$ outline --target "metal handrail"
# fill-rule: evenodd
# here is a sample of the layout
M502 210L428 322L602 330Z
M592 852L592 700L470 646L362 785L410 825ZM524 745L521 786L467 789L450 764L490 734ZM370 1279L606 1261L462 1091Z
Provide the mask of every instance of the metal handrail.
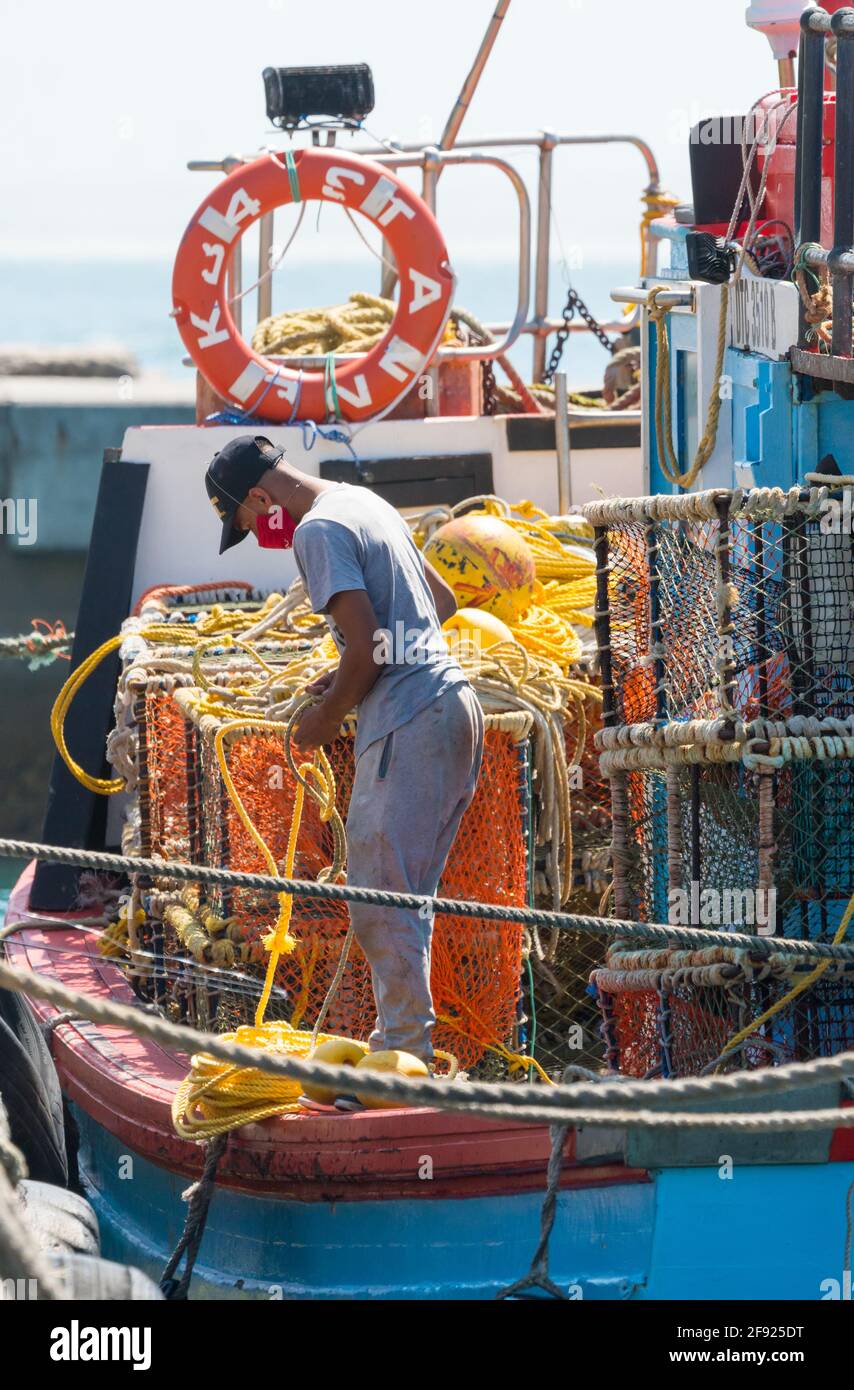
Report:
M395 168L422 166L425 181L431 179L435 190L435 179L440 169L449 165L479 164L495 167L505 174L515 190L519 207L519 265L516 312L509 328L500 341L457 348L445 347L440 349L437 355L441 358L452 358L456 360L484 360L505 354L516 340L526 324L530 294L530 257L531 225L530 203L524 181L510 163L493 155L484 155L476 151L461 151L457 147L446 153L436 148L422 150L420 154L387 154L377 157L376 162Z
M421 142L360 146L355 152L395 167L406 167L405 157L416 156L412 164L422 166L422 196L432 212L436 212L436 190L440 169L447 163L473 162L470 152L509 147L533 147L539 149L539 164L533 317L517 325L518 311L501 345L489 344L486 351L473 352L470 348L440 350L443 355L493 357L524 333L533 337L532 379L539 380L545 368L546 338L564 325L548 315L551 232L551 195L554 151L557 147L626 144L638 150L645 163L649 182L642 192L647 196L661 191L659 168L650 145L638 136L628 133L578 135L544 130L534 134L511 134L456 140L452 152L432 150ZM187 167L192 171L229 173L242 164L258 157L258 153L248 156L232 154L220 160L192 160ZM273 212L260 218L259 278L269 269L269 249L273 243ZM272 310L272 285L269 277L263 279L258 291L258 321L268 317ZM659 244L647 231L647 261L654 276ZM525 186L515 169L505 161L485 159L477 162L494 162ZM608 331L626 332L632 321L603 324ZM233 305L236 325L241 329L240 300ZM589 332L587 324L570 324L570 332ZM530 211L528 207L528 243L526 270L529 264ZM468 156L464 161L454 158L460 151ZM230 282L230 292L235 294L235 282ZM316 359L301 359L303 366Z
M644 305L648 303L649 291L644 287L619 287L611 291L610 297L614 302L632 305ZM659 290L655 300L661 308L689 307L693 305L693 291Z
M833 288L831 356L852 358L852 277L854 273L854 75L854 7L844 7L831 16L822 10L806 10L802 15L799 72L799 102L796 186L798 194L798 241L804 263L813 268L828 268ZM832 249L820 247L822 202L822 174L824 130L825 44L831 36L837 40L833 239ZM805 346L808 327L803 304L800 313L799 346Z

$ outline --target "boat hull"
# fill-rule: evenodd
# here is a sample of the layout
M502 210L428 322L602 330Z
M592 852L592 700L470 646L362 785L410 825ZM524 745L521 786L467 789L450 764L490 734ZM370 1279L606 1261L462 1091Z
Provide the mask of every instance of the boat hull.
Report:
M481 1121L428 1109L291 1115L234 1132L223 1156L193 1279L193 1297L280 1299L488 1299L527 1273L537 1245L550 1141L546 1128ZM851 1274L846 1275L846 1212L854 1180L854 1129L841 1129L826 1138L825 1161L776 1162L773 1136L751 1157L728 1163L725 1133L712 1160L659 1134L641 1162L621 1131L569 1131L549 1252L549 1277L571 1298L587 1300L831 1299L851 1296ZM171 1125L170 1102L188 1060L122 1030L71 1019L52 1030L52 1048L61 1082L80 1129L80 1180L99 1217L104 1255L159 1276L180 1236L187 1209L181 1194L201 1170L201 1147L178 1138ZM46 972L90 995L126 1000L131 995L117 968L99 958L79 932L28 925L6 941L13 964ZM14 890L7 920L13 923L25 914L31 869ZM35 1001L35 1011L46 1023L57 1011Z
M256 1196L219 1184L211 1204L192 1283L193 1298L444 1300L490 1299L527 1271L537 1242L542 1190L476 1197L389 1197L311 1202L276 1196ZM593 1186L586 1180L561 1192L551 1248L551 1276L575 1298L620 1299L631 1297L646 1275L651 1244L654 1188L647 1182L609 1183ZM179 1198L187 1180L134 1154L78 1109L76 1113L81 1132L80 1169L87 1196L98 1214L103 1250L109 1258L131 1262L157 1279L181 1233L186 1206Z

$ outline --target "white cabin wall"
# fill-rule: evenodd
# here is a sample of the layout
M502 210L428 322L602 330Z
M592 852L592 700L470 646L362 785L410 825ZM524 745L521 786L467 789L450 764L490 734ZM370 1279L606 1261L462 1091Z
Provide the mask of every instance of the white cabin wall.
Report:
M133 604L146 589L157 584L192 584L241 578L265 590L287 587L296 574L293 558L289 553L262 551L250 540L219 557L218 550L220 524L207 499L203 482L204 471L213 454L231 438L251 431L251 426L184 427L128 428L122 445L122 460L150 465L134 575ZM353 439L359 458L425 457L486 452L492 455L494 492L512 502L527 498L551 514L558 510L557 463L553 450L509 451L504 416L379 422L366 426ZM640 449L573 449L572 454L572 505L577 506L600 495L638 495L642 486ZM310 450L305 450L302 428L267 426L264 433L283 448L293 465L316 477L321 461L350 457L345 446L318 437Z

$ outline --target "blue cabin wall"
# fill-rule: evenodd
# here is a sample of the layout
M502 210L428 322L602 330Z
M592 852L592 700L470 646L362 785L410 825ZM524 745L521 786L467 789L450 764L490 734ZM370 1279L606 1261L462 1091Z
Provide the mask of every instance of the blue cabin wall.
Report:
M788 487L805 482L808 473L821 471L822 460L832 454L842 474L854 476L854 400L845 400L832 389L816 389L811 381L793 372L788 362L729 347L724 356L724 391L715 450L691 490L715 487ZM705 423L708 380L698 368L698 324L695 312L670 315L672 425L674 449L685 472L694 456ZM662 469L655 426L655 379L657 356L655 326L647 323L648 370L646 375L647 451L646 467L650 494L679 492Z

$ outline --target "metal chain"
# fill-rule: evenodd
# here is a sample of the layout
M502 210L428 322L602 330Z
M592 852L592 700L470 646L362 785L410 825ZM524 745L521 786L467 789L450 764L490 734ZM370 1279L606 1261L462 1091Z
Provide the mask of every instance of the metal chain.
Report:
M542 379L544 384L550 384L560 364L570 329L570 325L577 311L589 329L611 355L616 351L616 343L610 339L573 287L569 287L566 303L562 312L563 325L558 331L548 365Z
M493 359L484 359L481 364L483 407L483 413L487 416L493 416L496 412L497 403L496 396L496 384L494 372Z

